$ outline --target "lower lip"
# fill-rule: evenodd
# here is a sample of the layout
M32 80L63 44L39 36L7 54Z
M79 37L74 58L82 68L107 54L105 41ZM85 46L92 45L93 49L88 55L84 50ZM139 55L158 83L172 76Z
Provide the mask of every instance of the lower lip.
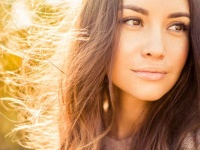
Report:
M136 75L137 76L143 79L147 80L156 81L160 80L164 78L166 74L165 73L153 72L141 72L143 71L139 72L141 71L136 72L138 71L133 71Z

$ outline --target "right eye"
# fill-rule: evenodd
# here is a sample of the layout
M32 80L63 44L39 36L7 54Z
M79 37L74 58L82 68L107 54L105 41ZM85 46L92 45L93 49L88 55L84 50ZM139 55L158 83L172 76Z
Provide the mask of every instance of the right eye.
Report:
M134 27L142 26L142 22L141 19L137 18L123 18L125 19L121 19L120 22L121 23L122 23L129 26Z

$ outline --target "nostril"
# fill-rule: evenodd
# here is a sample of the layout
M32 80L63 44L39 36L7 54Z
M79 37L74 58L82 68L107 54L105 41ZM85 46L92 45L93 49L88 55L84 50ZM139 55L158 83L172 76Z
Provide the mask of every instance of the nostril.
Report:
M145 57L151 58L149 57L156 58L163 59L165 55L162 53L158 53L153 51L151 52L144 52L143 55Z

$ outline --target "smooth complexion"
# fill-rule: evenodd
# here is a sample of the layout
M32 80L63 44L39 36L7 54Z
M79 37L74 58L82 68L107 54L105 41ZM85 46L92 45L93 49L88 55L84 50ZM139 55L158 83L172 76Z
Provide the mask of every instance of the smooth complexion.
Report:
M118 102L117 107L117 112L115 125L112 130L117 138L123 138L129 136L132 131L131 126L135 125L141 120L142 112L151 101L159 100L164 95L172 88L178 79L181 73L187 59L189 49L188 34L188 30L190 22L189 5L187 0L169 0L165 1L161 0L123 0L122 16L119 19L119 23L121 24L120 35L113 64L112 75L112 81L114 86L116 97Z

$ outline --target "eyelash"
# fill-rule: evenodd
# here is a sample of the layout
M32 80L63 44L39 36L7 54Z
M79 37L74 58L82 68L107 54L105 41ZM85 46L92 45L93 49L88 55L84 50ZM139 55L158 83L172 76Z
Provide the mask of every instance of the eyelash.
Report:
M188 31L189 27L189 26L184 23L180 22L176 22L178 23L175 23L169 26L168 29L170 30L172 29L169 29L170 27L175 26L175 29L173 29L177 32L184 31ZM180 30L176 30L176 27L181 27L181 29Z
M137 18L122 18L124 19L120 19L119 22L119 23L126 24L130 26L136 26L141 25L139 26L143 26L143 21L142 23L141 19ZM134 22L132 21L139 22L139 24L137 25L133 25L128 24L129 20L130 21Z
M124 24L125 24L134 28L139 26L143 26L143 23L141 19L140 18L136 18L130 17L132 18L124 18L119 20L119 23ZM182 32L188 31L189 27L189 26L182 22L177 22L175 23L174 23L168 27L168 29L173 31L178 32L184 31ZM178 30L176 29L176 27L180 27L182 29ZM173 27L174 25L174 29L169 29L169 28ZM138 24L133 24L134 21L135 23L138 22ZM132 21L131 24L127 22Z

